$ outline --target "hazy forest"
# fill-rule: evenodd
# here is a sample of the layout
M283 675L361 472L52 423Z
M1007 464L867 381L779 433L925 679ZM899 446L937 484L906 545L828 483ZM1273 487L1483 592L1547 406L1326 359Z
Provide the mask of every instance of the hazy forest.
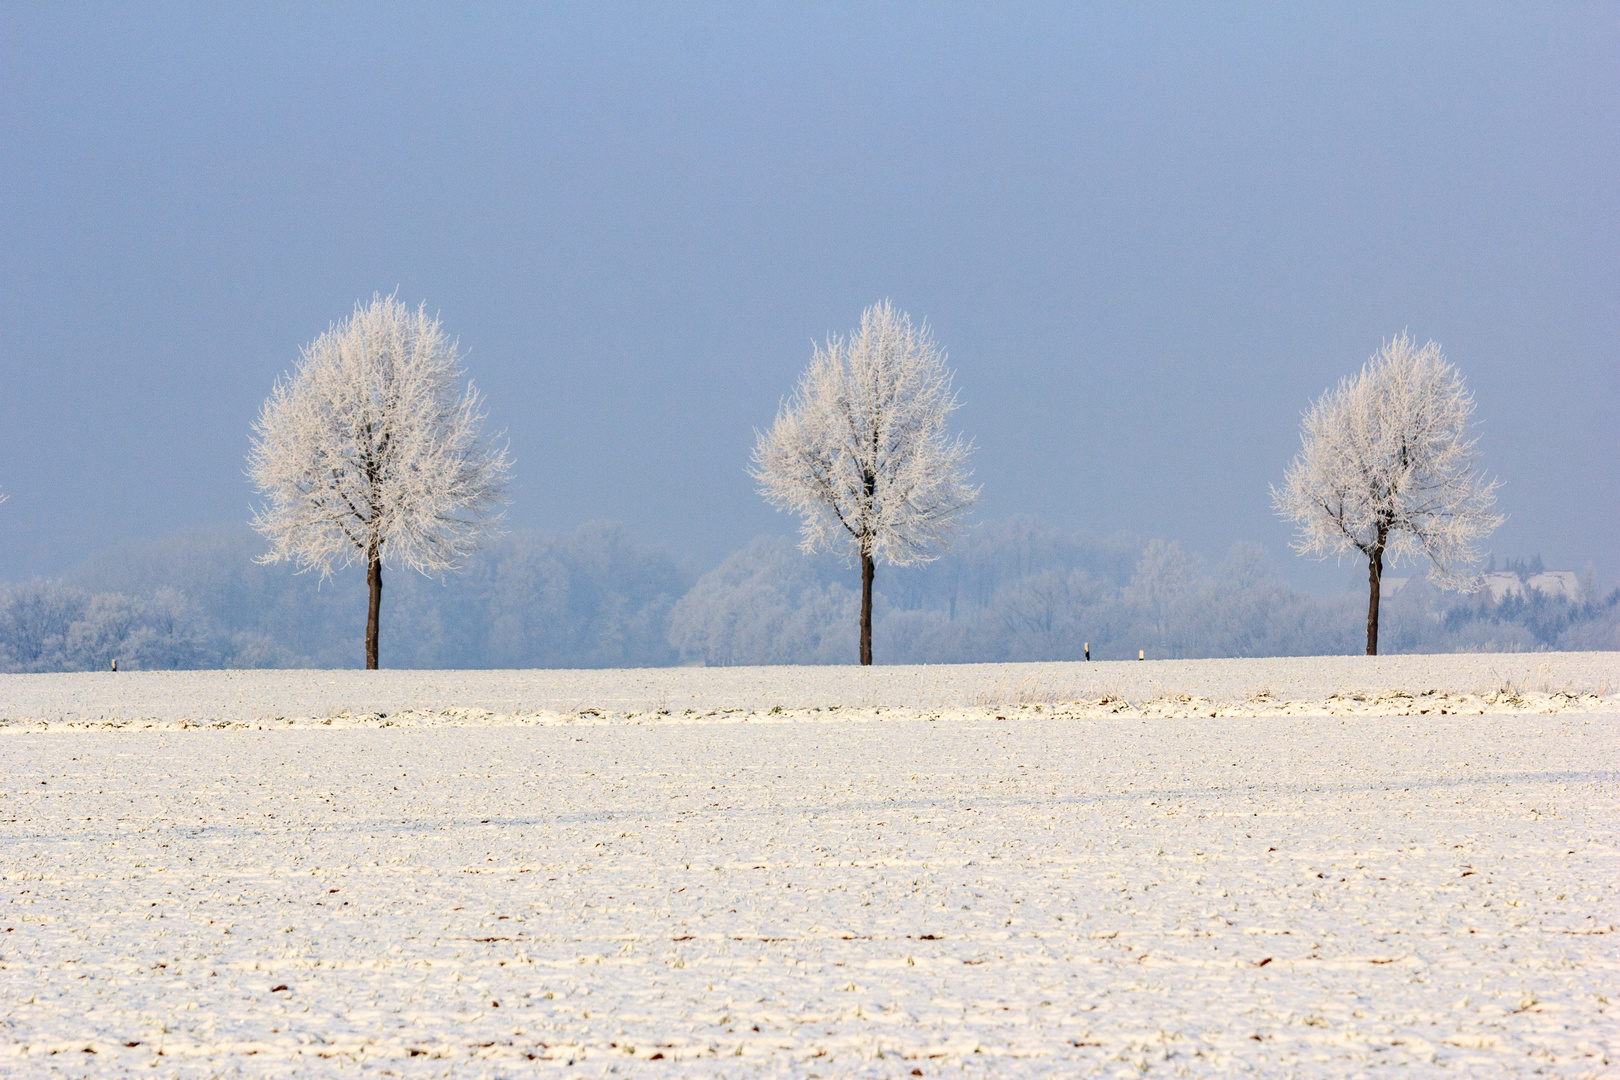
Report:
M441 579L395 570L386 581L382 664L387 667L462 668L854 663L860 576L834 557L802 555L791 539L760 537L702 575L609 525L588 524L567 535L517 530L493 540L459 572ZM909 568L886 568L877 576L873 648L878 664L1076 660L1089 642L1093 659L1173 658L1360 653L1366 602L1364 593L1321 599L1283 584L1264 548L1237 544L1217 566L1183 552L1176 542L1086 538L1064 533L1032 517L969 527L938 561ZM340 572L329 581L252 561L264 542L238 526L119 546L54 579L0 585L0 671L105 670L116 657L121 669L359 666L366 609L363 569ZM1383 652L1620 649L1620 590L1598 597L1589 578L1581 603L1531 592L1491 607L1467 595L1440 592L1418 577L1384 603Z

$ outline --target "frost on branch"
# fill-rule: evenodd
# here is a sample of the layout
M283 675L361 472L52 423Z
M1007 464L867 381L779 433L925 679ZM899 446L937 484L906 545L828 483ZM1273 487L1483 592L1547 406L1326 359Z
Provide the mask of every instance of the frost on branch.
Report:
M863 582L861 660L870 664L870 592L875 561L901 566L932 559L978 497L965 466L972 444L946 434L945 423L957 404L944 357L925 324L919 328L886 301L863 311L860 327L850 339L831 339L815 353L791 400L783 404L770 431L758 436L751 473L774 506L801 514L804 551L835 550L862 564Z
M296 372L278 381L255 426L248 473L265 499L252 523L272 544L262 562L292 560L301 571L319 569L323 576L358 561L366 565L373 595L367 645L368 666L375 666L375 631L383 565L396 563L431 575L457 569L495 520L509 466L507 454L481 437L481 399L470 383L460 391L461 360L437 319L377 295L369 306L357 305L352 318L329 329L304 350Z
M1369 559L1368 653L1376 653L1378 582L1386 556L1393 563L1422 556L1430 562L1429 577L1444 588L1466 588L1478 555L1474 545L1504 520L1492 512L1498 483L1486 480L1477 470L1476 441L1468 435L1474 404L1461 376L1432 341L1420 349L1404 333L1382 346L1354 379L1347 378L1321 398L1303 418L1302 448L1286 472L1283 487L1270 489L1277 512L1298 525L1295 551L1324 557L1359 552Z

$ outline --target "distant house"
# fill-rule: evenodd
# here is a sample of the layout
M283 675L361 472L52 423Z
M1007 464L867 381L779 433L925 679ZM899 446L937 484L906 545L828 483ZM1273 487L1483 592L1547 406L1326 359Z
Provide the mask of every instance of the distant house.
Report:
M1411 577L1389 577L1381 576L1379 580L1379 591L1380 599L1387 599L1399 592L1411 581Z
M1580 602L1582 596L1576 573L1569 571L1544 571L1521 578L1519 574L1511 571L1499 571L1483 574L1476 594L1482 601L1486 600L1493 605L1498 604L1510 596L1525 598L1528 590L1537 591L1548 597L1563 597L1573 602Z
M1571 571L1545 571L1529 577L1526 582L1527 587L1539 591L1548 596L1562 596L1573 602L1579 602L1584 598L1576 574Z

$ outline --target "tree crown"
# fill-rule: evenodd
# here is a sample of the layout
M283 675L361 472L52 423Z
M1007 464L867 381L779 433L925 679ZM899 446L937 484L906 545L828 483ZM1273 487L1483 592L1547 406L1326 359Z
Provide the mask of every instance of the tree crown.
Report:
M1498 483L1486 480L1477 470L1476 440L1468 434L1475 403L1460 374L1432 341L1420 348L1404 333L1386 342L1357 375L1324 394L1303 417L1301 450L1287 470L1282 488L1271 488L1275 509L1299 527L1294 547L1299 554L1342 555L1354 551L1396 562L1422 555L1430 561L1430 577L1441 585L1461 588L1471 579L1468 570L1478 557L1474 544L1504 520L1491 512Z
M495 521L510 465L506 451L481 437L482 400L471 383L457 391L463 372L456 348L437 318L378 295L302 349L297 370L279 380L254 426L248 473L266 501L255 513L252 525L272 543L263 561L294 560L301 571L318 568L324 576L355 561L392 560L428 574L456 569Z
M837 550L902 565L933 559L935 548L946 542L979 495L965 466L972 444L946 435L945 422L957 404L945 358L926 325L916 327L885 300L864 310L858 331L818 346L790 401L783 402L771 430L758 436L750 474L759 482L761 494L778 507L799 512L803 517L802 546L806 551Z

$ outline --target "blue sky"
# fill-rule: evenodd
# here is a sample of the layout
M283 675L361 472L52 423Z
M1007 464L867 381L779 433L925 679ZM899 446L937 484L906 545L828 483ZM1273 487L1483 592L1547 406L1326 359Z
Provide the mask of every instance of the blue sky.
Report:
M247 518L253 497L242 472L251 420L300 347L376 290L429 304L457 337L517 460L510 524L559 529L608 518L703 569L759 533L794 529L757 496L745 473L749 449L823 336L852 328L863 306L884 296L930 324L952 358L988 519L1028 511L1071 530L1174 538L1214 559L1240 538L1264 542L1295 580L1322 589L1359 580L1362 571L1300 563L1266 496L1296 448L1299 412L1398 330L1440 341L1475 390L1486 469L1504 480L1495 550L1620 576L1620 438L1620 9L1611 5L1162 7L870 5L582 6L57 6L0 4L0 490L0 579L51 573L117 541Z

